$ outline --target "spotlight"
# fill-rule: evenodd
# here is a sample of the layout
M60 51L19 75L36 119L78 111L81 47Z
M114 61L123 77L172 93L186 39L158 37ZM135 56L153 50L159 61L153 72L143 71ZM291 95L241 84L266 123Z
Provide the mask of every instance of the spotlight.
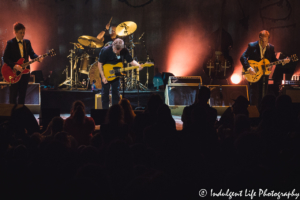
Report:
M231 82L235 84L239 84L241 81L241 76L237 74L233 74L231 77Z

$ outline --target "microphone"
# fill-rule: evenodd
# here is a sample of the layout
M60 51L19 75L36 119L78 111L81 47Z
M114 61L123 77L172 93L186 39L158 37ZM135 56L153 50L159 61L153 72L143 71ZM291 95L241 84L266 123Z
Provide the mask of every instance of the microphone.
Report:
M145 32L143 32L141 36L140 36L138 40L140 40L143 36Z

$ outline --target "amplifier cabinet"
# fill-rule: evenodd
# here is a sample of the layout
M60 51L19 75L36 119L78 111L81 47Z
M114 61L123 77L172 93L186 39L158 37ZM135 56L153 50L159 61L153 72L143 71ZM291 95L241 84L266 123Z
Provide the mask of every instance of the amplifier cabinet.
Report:
M25 100L25 104L29 109L32 113L37 114L41 113L40 112L41 98L40 84L38 83L29 83L27 87L26 97ZM10 92L9 83L5 82L0 82L0 103L3 104L9 104L9 96Z
M202 80L201 76L169 76L168 84L177 83L200 83L202 86Z
M300 103L300 87L282 87L282 93L287 95L291 97L293 103Z
M234 104L234 100L238 98L237 97L241 95L248 99L249 100L248 90L248 86L246 85L207 85L211 92L211 96L209 102L210 105L213 106L226 106L228 107L233 105Z
M199 89L200 85L199 83L173 83L166 85L165 94L165 103L170 106L185 106L192 105L195 101L197 93Z

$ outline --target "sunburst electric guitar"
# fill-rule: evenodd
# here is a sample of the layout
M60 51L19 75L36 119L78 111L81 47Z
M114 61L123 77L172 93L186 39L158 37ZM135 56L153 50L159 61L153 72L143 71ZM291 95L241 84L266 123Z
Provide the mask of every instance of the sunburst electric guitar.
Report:
M104 75L107 80L108 81L112 81L118 77L120 77L124 75L122 72L123 72L139 68L139 66L133 66L124 68L122 62L120 62L114 65L112 64L104 64L103 67L103 71ZM153 63L148 62L144 64L141 64L142 67L150 67L154 65Z
M1 71L4 79L9 83L12 84L14 84L18 82L23 74L28 74L30 71L30 69L25 68L32 63L33 63L39 60L39 58L43 58L49 56L55 56L56 54L54 50L53 49L48 51L50 52L48 53L47 53L32 60L28 62L24 63L25 58L20 58L15 64L21 66L23 70L24 71L20 72L15 69L13 69L5 63L2 67Z
M253 60L248 60L249 65L254 69L256 73L252 75L247 71L243 70L245 69L243 67L242 73L248 82L254 83L255 82L259 81L263 74L268 75L270 75L271 71L271 67L274 65L276 65L280 64L284 62L284 60L280 60L270 63L268 59L265 58L258 62ZM298 57L295 54L290 57L290 58L292 62L298 61Z

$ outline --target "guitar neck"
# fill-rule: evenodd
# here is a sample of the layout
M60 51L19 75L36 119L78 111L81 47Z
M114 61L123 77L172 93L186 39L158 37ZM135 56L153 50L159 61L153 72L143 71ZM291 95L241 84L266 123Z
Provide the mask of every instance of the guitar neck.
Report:
M120 73L121 72L132 70L140 67L138 66L130 66L132 67L128 67L120 69Z
M34 59L28 62L24 63L20 66L22 66L22 68L24 68L33 63L37 61L41 58L47 57L49 54L47 53Z
M265 66L270 67L271 67L271 66L280 64L284 62L284 59L283 59L281 60L280 60L270 63L267 65Z

